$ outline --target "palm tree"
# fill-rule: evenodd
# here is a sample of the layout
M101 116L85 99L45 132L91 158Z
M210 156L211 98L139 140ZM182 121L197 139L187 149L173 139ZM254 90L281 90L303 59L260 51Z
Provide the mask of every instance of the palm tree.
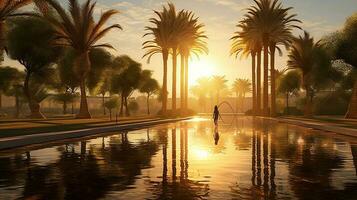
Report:
M176 16L173 21L172 26L173 33L171 48L172 52L172 111L175 112L177 107L176 103L177 97L177 60L179 44L182 39L183 35L186 30L185 25L186 27L187 20L185 20L184 11L181 11L177 14L175 14ZM175 8L174 6L173 8L175 13L176 13Z
M152 56L158 53L162 53L163 65L163 75L162 98L162 113L165 114L167 110L168 91L167 90L167 72L168 60L169 52L172 46L174 30L172 25L176 17L176 13L175 8L173 4L169 3L167 7L163 6L163 11L159 12L160 11L154 11L158 18L152 18L148 21L154 26L148 26L144 29L148 32L143 36L152 36L153 38L143 43L143 47L146 51L143 57L148 57L148 62L150 62Z
M56 16L52 15L47 9L38 9L41 11L43 18L50 22L56 31L56 38L53 45L63 46L73 48L76 54L75 65L74 70L80 83L81 98L80 111L76 118L91 118L88 108L86 93L86 79L91 69L91 63L89 57L89 52L94 48L100 47L107 48L114 48L109 44L97 44L97 42L113 29L123 29L118 23L107 27L104 26L112 16L119 12L115 10L107 10L100 16L98 22L94 21L93 13L95 8L96 3L92 3L92 0L87 0L83 5L79 5L78 0L73 0L69 1L69 13L64 9L58 1L54 0L45 0L46 3L53 8L56 13Z
M299 36L299 38L294 39L291 49L288 56L288 67L293 69L297 69L301 71L302 79L302 85L306 92L306 97L305 116L310 117L312 116L312 106L315 88L322 84L323 86L324 80L328 79L329 67L331 64L330 60L326 57L326 53L324 53L321 45L319 41L314 43L314 39L305 31L303 36Z
M241 99L241 109L243 108L244 104L244 100L246 96L246 92L247 93L252 91L251 86L252 86L251 82L247 79L236 79L233 84L233 90L236 94L237 100L236 112L238 112L238 100Z
M198 18L196 18L192 12L188 11L184 11L180 13L180 17L184 23L183 30L181 35L181 39L179 45L179 51L181 58L181 76L180 74L181 89L180 93L181 99L181 107L184 111L188 109L188 80L189 74L188 72L189 64L188 60L191 55L196 55L198 58L200 54L208 54L208 50L206 41L207 37L202 29L204 28L204 24L199 23Z
M274 117L276 116L276 79L277 81L275 66L275 51L278 50L281 57L282 52L278 45L283 45L287 50L290 45L293 39L292 31L294 28L301 29L296 23L300 23L302 22L294 18L297 16L295 14L291 15L288 14L288 11L292 9L292 7L286 8L281 8L277 10L276 19L276 27L271 34L269 43L270 57L270 63L271 85L271 116Z
M260 36L255 30L251 29L245 20L240 21L236 27L240 29L240 31L236 31L231 39L233 41L231 49L231 55L235 55L237 58L241 53L241 57L246 57L251 56L252 64L252 76L253 94L252 92L253 98L252 106L253 110L253 115L257 114L261 107L261 92L260 69L261 57L260 59L261 51L261 47ZM257 70L257 75L255 74Z
M217 106L220 102L219 101L221 92L225 90L223 89L227 89L227 84L228 80L226 80L225 76L219 76L215 75L217 76L212 76L212 80L211 78L212 84L212 88L214 92L215 90L216 98L216 104Z
M268 92L268 78L269 52L270 50L270 55L272 79L272 99L271 104L272 116L275 116L276 103L274 70L275 72L275 52L277 45L282 44L288 46L292 37L291 32L293 28L299 28L294 24L301 21L296 20L295 17L297 15L289 15L288 11L292 9L291 7L287 8L283 8L281 3L277 0L255 0L256 5L248 9L248 14L245 15L246 19L246 23L248 23L250 28L258 32L260 35L262 43L264 59L263 60L264 65L264 69L263 100L263 113L266 117L269 112L268 105L269 101Z

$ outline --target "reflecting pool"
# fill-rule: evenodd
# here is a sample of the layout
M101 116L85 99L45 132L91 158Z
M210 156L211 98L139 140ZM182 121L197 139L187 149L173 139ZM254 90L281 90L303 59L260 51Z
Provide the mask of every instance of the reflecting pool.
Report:
M110 133L94 137L19 149L0 153L0 199L123 199L127 200L146 199L272 199L357 199L357 139L343 137L332 133L322 132L290 125L246 117L232 118L225 117L216 128L212 121L199 118L187 121L127 132Z

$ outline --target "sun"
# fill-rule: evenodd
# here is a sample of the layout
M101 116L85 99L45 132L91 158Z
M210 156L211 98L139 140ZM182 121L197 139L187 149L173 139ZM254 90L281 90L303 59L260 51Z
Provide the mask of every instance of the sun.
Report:
M195 85L197 80L202 77L208 77L214 75L214 62L211 60L207 58L200 59L196 58L194 59L192 59L189 64L189 84L190 86Z

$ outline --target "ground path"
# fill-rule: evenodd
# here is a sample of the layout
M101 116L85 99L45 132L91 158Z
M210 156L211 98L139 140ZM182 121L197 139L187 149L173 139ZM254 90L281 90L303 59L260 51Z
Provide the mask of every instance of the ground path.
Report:
M9 149L31 145L53 142L70 139L90 136L94 136L99 134L116 132L117 131L141 129L150 126L166 123L177 122L177 121L191 119L189 118L177 118L171 119L149 118L134 119L120 120L118 124L114 122L108 122L100 123L97 119L87 120L82 120L79 126L74 126L73 127L73 123L68 122L64 123L67 125L71 125L72 129L63 131L55 128L62 125L51 127L52 131L33 134L28 134L16 135L5 137L0 138L0 150ZM73 119L75 123L77 125L77 120ZM13 129L5 129L10 131ZM80 125L82 127L77 129ZM30 126L28 129L32 129ZM97 124L95 126L92 124ZM96 123L92 122L95 121Z
M84 119L75 119L71 117L62 117L58 118L51 118L43 120L26 119L12 120L0 120L0 138L7 137L26 135L35 134L58 131L67 131L79 129L84 129L98 127L103 127L112 125L116 125L115 119L111 121L107 118L101 117L102 118ZM138 116L136 117L129 117L119 118L118 121L119 124L139 121L146 120L150 120L161 119L154 116Z
M311 128L324 131L337 133L340 134L348 136L357 137L357 120L351 119L345 119L341 117L322 116L318 116L318 117L311 118L295 117L286 117L272 118L268 118L279 122L286 123L296 125L308 128Z

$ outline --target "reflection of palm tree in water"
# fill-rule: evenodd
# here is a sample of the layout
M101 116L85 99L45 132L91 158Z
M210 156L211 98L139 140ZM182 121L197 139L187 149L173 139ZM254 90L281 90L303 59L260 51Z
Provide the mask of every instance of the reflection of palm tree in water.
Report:
M172 176L173 182L176 182L176 128L175 126L172 130Z
M251 186L237 183L230 187L234 198L245 199L276 199L275 172L275 148L268 136L268 132L264 131L263 132L259 132L253 129L251 137L252 168L251 169ZM269 146L270 148L270 153L271 153L269 158Z
M153 191L156 199L202 199L208 196L208 185L195 181L189 180L188 175L188 140L187 127L183 126L180 130L180 178L178 183L176 180L176 164L174 164L174 160L176 157L176 150L172 149L172 181L169 181L167 167L168 162L167 157L167 144L164 143L163 150L163 175L161 183L158 183L151 185ZM176 146L176 129L172 129L172 147Z
M353 159L354 167L355 165L356 177L357 175L357 145L352 145L351 143L351 150Z

